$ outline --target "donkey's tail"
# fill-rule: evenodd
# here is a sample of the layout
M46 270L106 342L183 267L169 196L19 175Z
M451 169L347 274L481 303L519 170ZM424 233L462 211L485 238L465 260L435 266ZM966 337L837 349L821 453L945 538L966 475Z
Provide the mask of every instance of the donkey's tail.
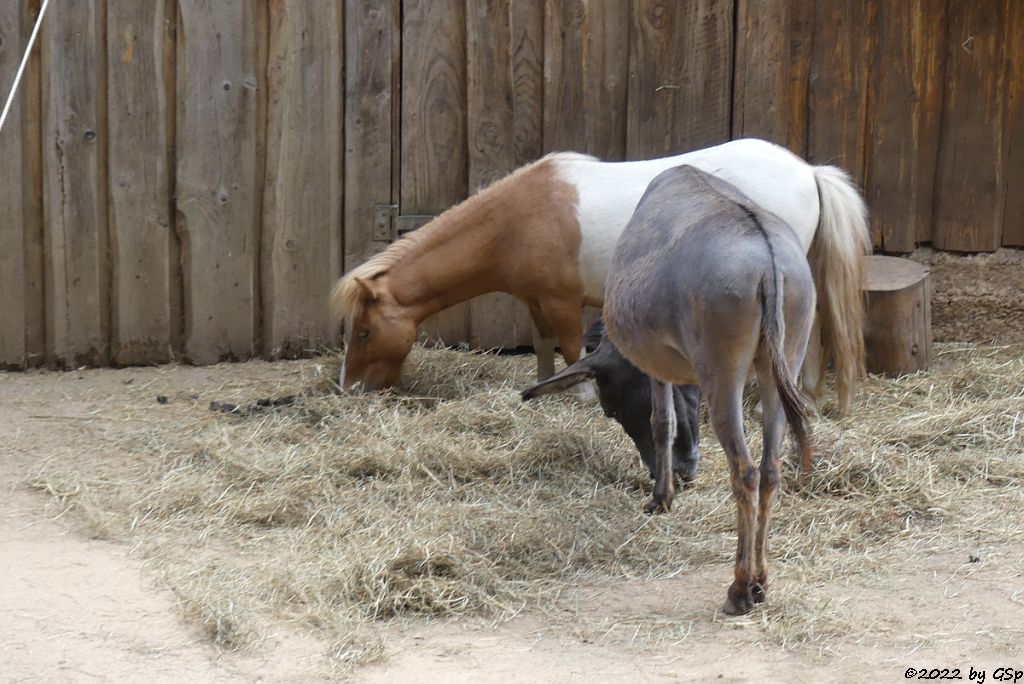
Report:
M818 311L825 353L821 356L824 365L830 356L835 363L840 414L847 415L855 381L864 374L864 341L863 337L864 297L862 293L863 269L863 256L872 253L865 203L845 172L833 166L815 166L814 175L818 190L820 209L819 223L808 256L818 297ZM820 368L822 378L825 369Z
M782 347L784 336L783 291L782 278L773 262L772 272L763 278L761 287L762 297L762 349L767 353L772 377L778 391L781 403L788 423L796 438L801 456L801 468L804 474L810 473L812 466L812 458L807 426L807 420L810 413L810 405L807 399L796 383L795 376L788 366Z

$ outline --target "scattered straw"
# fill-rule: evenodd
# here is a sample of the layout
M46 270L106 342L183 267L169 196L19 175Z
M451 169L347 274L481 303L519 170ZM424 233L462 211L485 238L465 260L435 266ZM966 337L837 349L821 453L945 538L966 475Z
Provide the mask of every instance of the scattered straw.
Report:
M337 396L329 391L330 368L315 377L287 377L280 390L298 395L293 404L238 417L196 406L191 420L171 430L155 425L145 440L117 445L133 459L113 459L107 471L76 472L74 462L57 458L40 466L32 481L88 522L94 534L131 541L215 643L232 648L247 646L283 620L333 641L329 654L341 666L374 658L382 652L374 622L398 616L514 615L526 606L549 607L564 589L581 584L672 577L707 565L721 569L723 597L735 543L735 518L724 457L706 424L701 428L706 457L696 484L682 493L672 514L648 519L639 512L651 486L629 440L597 407L558 397L522 405L517 392L531 383L532 359L417 349L409 360L403 389L391 395ZM743 619L762 624L768 639L788 646L823 643L833 634L851 634L844 607L821 589L838 578L876 569L896 552L923 549L957 534L980 544L1018 540L1024 531L1024 366L1019 350L941 344L935 370L896 381L870 378L850 419L834 420L835 406L826 406L814 432L820 455L817 472L802 489L788 476L773 526L772 561L802 585L776 585L766 607ZM680 643L707 614L683 613L676 617L637 615L603 627L606 638ZM249 404L259 398L243 384L223 388L225 400ZM748 438L758 452L760 429L748 420Z

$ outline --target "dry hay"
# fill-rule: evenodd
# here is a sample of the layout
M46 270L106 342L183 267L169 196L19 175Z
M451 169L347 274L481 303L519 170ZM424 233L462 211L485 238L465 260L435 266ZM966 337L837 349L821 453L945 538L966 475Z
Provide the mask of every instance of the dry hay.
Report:
M670 516L644 517L640 511L651 486L630 441L596 406L558 397L522 405L517 391L531 383L532 357L503 357L417 348L409 360L404 387L393 395L337 396L328 390L330 375L282 378L281 392L311 389L289 405L240 417L196 408L194 420L172 431L153 429L146 441L118 445L135 460L100 471L79 472L65 459L42 464L32 480L78 514L97 535L131 542L214 641L228 647L245 647L282 621L304 628L332 643L329 656L342 668L380 654L375 621L398 617L479 614L508 618L529 605L559 613L559 593L573 586L667 577L710 565L720 573L723 596L735 543L735 517L724 458L705 421L701 438L706 457L695 485L681 493ZM827 405L814 433L821 456L816 474L801 488L787 474L772 536L772 561L800 583L776 586L767 605L746 619L764 623L766 638L788 646L856 633L822 587L851 574L875 571L894 554L961 537L977 545L1019 539L1024 529L1024 362L1018 349L939 344L935 370L896 381L870 378L852 419L834 420L835 407ZM679 641L693 621L723 617L691 615L638 615L621 636ZM748 420L752 449L759 451L760 429ZM602 638L618 638L611 627L575 625L576 629L606 630ZM254 401L241 386L228 399Z

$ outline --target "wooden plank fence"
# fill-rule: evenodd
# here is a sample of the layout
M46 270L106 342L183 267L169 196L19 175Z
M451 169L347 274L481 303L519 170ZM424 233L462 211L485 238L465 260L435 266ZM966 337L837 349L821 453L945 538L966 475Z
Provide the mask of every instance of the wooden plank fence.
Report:
M1013 0L230 0L79 0L52 3L14 109L0 139L0 367L104 365L300 356L338 342L326 323L324 300L335 278L468 194L551 150L578 150L611 160L663 156L749 135L775 140L815 163L835 163L851 171L869 199L876 248L906 253L919 244L970 252L1024 246L1024 177L1024 3ZM523 306L505 295L489 295L443 313L423 326L428 335L481 348L530 344L530 325ZM6 95L39 7L39 0L0 1L0 95Z

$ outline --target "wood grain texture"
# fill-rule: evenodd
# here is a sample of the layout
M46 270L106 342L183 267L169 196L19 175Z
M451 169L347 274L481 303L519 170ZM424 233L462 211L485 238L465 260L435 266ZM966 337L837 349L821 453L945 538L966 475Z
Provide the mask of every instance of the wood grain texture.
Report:
M401 177L400 209L402 214L436 215L465 198L468 191L468 157L466 109L466 4L460 0L405 0L403 7ZM465 303L441 312L424 322L422 330L427 337L449 344L468 342L470 335L469 304Z
M868 258L866 278L867 308L865 335L866 364L868 372L894 377L930 368L932 360L931 289L929 270L917 263L906 259L875 255Z
M529 85L540 85L541 56L529 46L542 29L540 3L518 3L511 0L485 0L467 4L467 123L469 135L469 187L475 191L507 175L523 163L524 150L528 149L537 155L541 147L539 120L540 108L537 93ZM475 298L470 302L470 345L479 349L507 348L531 344L530 318L526 306L507 294L495 293ZM520 125L521 139L517 139L517 118ZM526 58L531 53L536 61L531 63ZM528 23L531 18L536 22L532 27Z
M1005 181L1000 191L1005 198L1005 206L1002 230L1002 242L1003 246L1024 247L1024 193L1018 190L1024 186L1024 39L1024 5L1020 2L1009 2L1007 8L1006 32L1004 41L1005 59L1004 65L1007 102Z
M765 139L784 145L788 144L790 69L789 51L790 45L790 3L785 0L736 0L735 72L732 114L732 138L755 137Z
M0 237L0 301L0 368L23 368L28 360L26 327L29 304L26 300L26 228L24 221L29 181L23 141L26 131L25 109L32 95L25 92L31 88L23 90L10 112L0 139L0 203L8 217ZM13 81L21 56L21 46L27 42L28 33L23 22L23 12L18 2L0 5L0 92L5 98Z
M582 56L585 42L584 29L587 2L583 0L549 0L545 5L544 46L544 150L549 151L586 151L586 132L583 124L584 108L584 77Z
M43 106L42 95L42 40L37 38L22 81L24 111L22 149L28 185L27 191L23 196L23 243L25 247L25 272L26 341L25 346L27 355L26 366L37 366L45 363L47 352L45 294L46 269L43 197L43 183L44 167L42 145ZM23 34L28 35L30 25L34 25L40 9L40 0L30 0L24 5Z
M400 54L399 0L349 0L345 6L345 55L344 138L345 142L344 171L344 269L349 270L388 246L388 241L374 241L374 205L397 204L397 184L393 184L393 155L399 152L399 117L395 111L400 99L398 94Z
M942 105L946 0L924 0L914 3L881 3L879 10L874 76L870 83L872 104L869 125L869 157L865 193L872 212L872 225L883 251L907 253L913 250L918 242L930 240L936 155L938 151Z
M544 93L544 0L516 0L510 4L510 38L513 109L512 125L515 148L515 166L521 166L542 156L544 147L543 129Z
M696 0L684 4L665 0L635 0L632 4L632 33L630 39L630 78L628 95L627 156L632 159L658 157L713 145L729 140L730 132L733 50L733 2L729 0Z
M985 2L950 2L948 13L949 28L946 41L946 83L938 159L938 174L935 191L935 220L933 244L940 249L973 252L994 250L1000 245L1004 211L1003 190L1005 181L1004 112L1006 97L1003 81L1003 45L1007 6L1002 0Z
M43 52L44 208L46 267L46 300L48 357L59 366L104 365L109 357L109 272L106 176L105 81L104 0L85 0L52 4L45 20Z
M592 2L587 6L583 67L585 81L584 102L584 123L586 135L586 152L605 160L624 160L626 152L627 99L629 82L629 47L630 15L628 2Z
M340 5L332 0L276 0L270 3L269 30L267 164L263 211L262 288L264 354L270 357L296 357L337 341L337 331L328 330L325 301L334 281L340 276L342 249L342 125L342 21Z
M808 96L809 100L808 156L814 163L837 165L846 170L859 185L863 185L865 176L868 93L868 75L871 65L876 9L875 0L818 0L815 10L815 30Z
M788 127L786 146L792 151L802 157L807 157L809 138L809 115L810 77L814 48L814 31L817 2L813 0L790 0L788 4L790 33L789 38L788 91L787 95L788 107Z
M172 214L173 173L171 155L174 98L167 81L173 77L174 32L168 0L143 3L109 3L107 15L107 65L110 196L109 211L112 271L111 286L112 358L121 365L167 362L172 357L172 329L182 313L173 306L172 289L178 289L177 247Z
M177 177L177 225L182 244L185 310L185 356L194 363L210 363L225 359L245 359L254 354L258 310L256 281L259 234L258 184L261 177L258 165L259 100L261 93L259 51L260 3L256 0L226 3L209 0L181 0L178 53Z
M568 0L564 2L548 2L545 9L544 42L544 144L546 151L569 150L589 153L603 159L624 159L626 116L625 106L628 87L629 8L625 2L587 2L583 0Z

